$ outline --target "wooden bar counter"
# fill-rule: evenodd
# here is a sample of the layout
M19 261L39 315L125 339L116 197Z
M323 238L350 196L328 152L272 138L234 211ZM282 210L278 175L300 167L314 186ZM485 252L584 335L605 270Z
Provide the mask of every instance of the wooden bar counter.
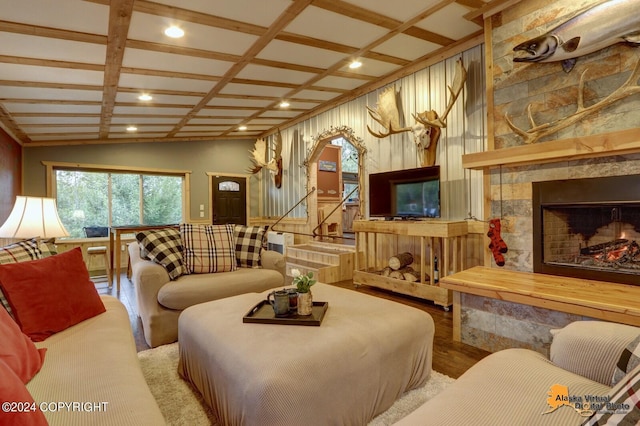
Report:
M461 317L460 294L464 293L563 312L580 315L602 320L640 326L640 286L629 285L534 273L514 271L477 266L442 278L440 283L442 287L453 291L454 318L453 330L455 340L460 342L461 332Z

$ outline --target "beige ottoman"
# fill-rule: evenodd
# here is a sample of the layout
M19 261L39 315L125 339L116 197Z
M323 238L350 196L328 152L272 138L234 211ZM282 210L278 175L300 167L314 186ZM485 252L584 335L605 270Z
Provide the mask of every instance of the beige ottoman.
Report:
M269 293L246 294L193 306L184 310L179 319L180 375L193 383L216 413L220 422L226 425L363 425L388 408L405 392L424 384L431 373L434 327L433 320L427 313L401 304L329 285L317 283L312 289L314 300L328 302L329 306L320 327L308 326L243 323L242 317Z

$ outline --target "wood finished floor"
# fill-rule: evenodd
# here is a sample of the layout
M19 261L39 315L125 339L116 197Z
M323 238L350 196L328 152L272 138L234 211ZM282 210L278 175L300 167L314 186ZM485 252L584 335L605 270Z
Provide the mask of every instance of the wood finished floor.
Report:
M441 307L435 305L431 302L399 294L384 290L366 286L355 287L351 281L343 281L334 285L401 303L424 311L431 315L435 324L435 333L433 347L433 369L454 378L458 377L477 362L489 354L489 352L452 340L452 311L447 312ZM125 273L121 277L121 289L119 296L114 286L110 290L105 283L96 285L100 294L110 294L119 298L128 310L138 352L149 348L144 339L142 325L137 313L137 306L135 292L132 284L127 278Z

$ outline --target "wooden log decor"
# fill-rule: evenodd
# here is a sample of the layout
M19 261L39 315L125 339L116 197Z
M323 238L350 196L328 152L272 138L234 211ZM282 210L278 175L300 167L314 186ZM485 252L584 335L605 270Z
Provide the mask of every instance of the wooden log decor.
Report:
M397 271L404 267L405 267L413 263L413 255L409 252L404 252L391 257L388 262L389 267L395 271Z

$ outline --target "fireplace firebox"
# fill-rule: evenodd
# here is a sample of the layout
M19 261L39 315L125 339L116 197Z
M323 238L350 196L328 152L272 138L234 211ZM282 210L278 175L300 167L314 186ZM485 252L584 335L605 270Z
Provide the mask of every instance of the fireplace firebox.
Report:
M534 272L629 284L640 285L640 175L622 176L538 182L533 182L533 252Z

